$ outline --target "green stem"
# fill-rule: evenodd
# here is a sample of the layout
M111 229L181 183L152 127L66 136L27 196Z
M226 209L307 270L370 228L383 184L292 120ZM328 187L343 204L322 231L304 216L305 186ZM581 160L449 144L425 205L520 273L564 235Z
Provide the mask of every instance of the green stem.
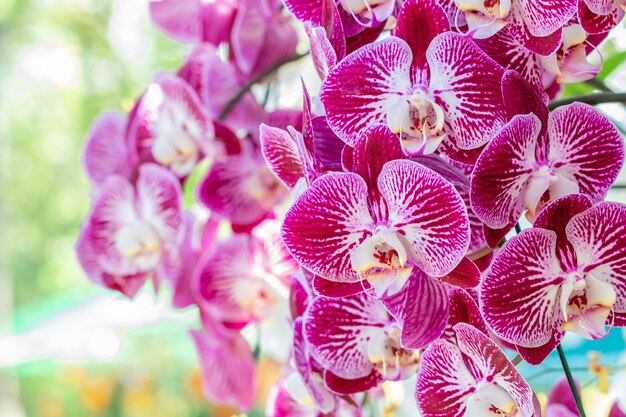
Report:
M598 78L594 78L589 80L584 81L584 83L600 91L605 92L613 92L603 81Z
M579 417L586 417L582 402L568 363L566 356L561 344L557 345L557 351L559 355L563 369L569 384L572 393L574 397L577 408L579 412Z
M303 54L299 54L277 63L252 79L242 86L232 98L228 102L218 117L219 120L224 120L233 110L239 102L252 87L253 85L262 81L283 66L287 64L298 60L308 55L308 52Z
M522 231L521 227L519 223L519 222L515 224L515 230L517 234L521 233Z
M549 109L553 110L558 107L570 104L574 102L580 102L592 105L596 105L606 103L621 103L626 104L626 93L602 92L604 93L597 93L570 97L563 99L554 101L549 104Z

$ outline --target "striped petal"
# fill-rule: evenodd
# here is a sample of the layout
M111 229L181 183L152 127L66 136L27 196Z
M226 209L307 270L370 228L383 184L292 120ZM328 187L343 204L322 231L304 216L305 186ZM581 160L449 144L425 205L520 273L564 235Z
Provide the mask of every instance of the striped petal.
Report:
M262 153L268 166L271 170L283 183L283 184L292 191L300 179L304 177L304 170L295 141L287 131L262 124L260 127L260 137Z
M483 281L480 297L481 310L490 329L499 337L508 342L525 347L538 347L548 342L562 320L562 316L558 298L560 285L564 280L556 255L556 232L534 228L527 229L507 242L494 259L491 269Z
M507 27L513 37L526 48L533 52L543 56L547 56L557 51L562 41L562 31L560 27L544 35L536 35L531 28L532 24L529 20L526 12L520 2L512 2L512 6L510 14L508 17L508 23ZM565 0L568 1L577 1L575 0Z
M533 115L516 116L505 126L485 149L477 161L471 180L470 198L473 211L487 226L493 229L499 229L516 224L524 209L524 198L530 176L534 170L535 154L535 148L541 125L539 119Z
M453 328L458 323L466 323L471 325L485 334L487 334L487 328L480 312L477 302L469 292L460 288L452 288L450 294L450 311L449 318L441 338L452 343L456 343L456 334Z
M320 97L325 107L328 123L342 140L352 147L363 130L372 124L386 123L404 108L408 119L408 105L403 97L408 93L411 86L409 75L412 58L410 47L402 39L390 37L381 41L364 47L347 56L329 73L323 85Z
M548 122L548 134L550 141L549 158L555 167L555 171L568 179L577 183L581 193L585 194L596 200L602 200L615 180L623 164L624 158L624 145L623 140L614 125L604 116L590 106L582 103L575 103L568 106L560 107L552 112Z
M408 243L409 259L428 275L439 277L446 275L457 266L465 254L470 242L469 223L465 204L453 186L437 173L413 161L397 160L386 163L378 179L380 192L389 209L389 218L394 227L398 229L402 239Z
M405 40L410 47L413 55L412 68L412 80L414 84L427 84L430 76L426 54L427 49L432 40L439 34L450 30L450 25L447 15L440 5L434 0L407 0L403 5L398 15L397 19L395 35Z
M599 14L591 10L584 0L579 0L578 5L578 19L585 32L592 34L599 34L608 32L617 26L621 22L624 17L625 11L615 3L613 8L607 14ZM607 3L614 3L612 0Z
M99 187L110 175L120 175L130 179L137 156L133 154L126 141L126 117L118 112L103 112L93 123L89 132L83 155L84 166L88 176L94 186Z
M538 37L544 37L549 35L561 28L575 15L577 7L577 0L522 0L517 2L521 7L522 14L531 34Z
M382 304L374 298L366 294L361 294L355 296L338 299L319 297L314 300L309 307L305 316L304 327L305 338L311 350L312 355L322 366L341 378L354 379L368 376L373 371L373 365L368 356L368 344L380 329L388 323L389 319L387 312Z
M325 175L314 182L312 186L299 197L285 216L282 231L284 241L294 258L306 268L327 279L340 282L355 282L361 280L351 268L350 254L365 238L369 233L367 228L374 223L367 208L367 185L360 176L350 173L344 174L335 173Z
M448 121L453 129L457 146L463 149L473 149L487 143L506 122L502 106L501 80L505 70L486 54L470 39L456 33L448 32L439 35L433 40L428 48L426 55L430 67L431 77L429 89L436 98L441 101ZM466 70L472 67L472 71Z
M384 297L382 301L386 308L396 319L402 330L401 339L402 347L409 349L421 349L440 337L445 329L449 316L449 292L452 287L428 276L420 270L414 269L402 291L390 297Z

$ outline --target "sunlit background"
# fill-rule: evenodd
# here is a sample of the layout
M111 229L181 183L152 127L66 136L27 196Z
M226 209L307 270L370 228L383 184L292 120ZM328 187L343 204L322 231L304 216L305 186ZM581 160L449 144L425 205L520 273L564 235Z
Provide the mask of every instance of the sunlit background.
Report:
M186 331L198 320L192 311L175 312L169 308L169 294L154 295L149 287L143 290L132 303L87 282L75 259L73 246L89 204L89 187L81 167L81 148L90 122L104 108L128 111L157 69L176 70L188 49L162 36L149 22L146 0L0 0L0 417L123 416L184 417L231 415L234 411L210 406L202 397L195 353ZM585 396L604 407L613 392L606 390L604 374L613 378L626 364L624 333L614 330L605 341L582 345L579 339L567 338L565 345L582 384L586 386ZM606 66L601 78L614 90L626 89L626 30L622 26L602 48ZM558 376L559 361L554 355L540 368L520 367L536 388L546 391ZM267 389L279 371L269 358L261 362L263 385L260 404L267 395ZM626 126L626 112L620 104L601 107L621 126ZM626 190L615 190L610 194L610 200L626 202ZM591 92L587 86L575 85L566 94ZM594 359L583 352L590 349L600 352ZM312 76L311 68L296 70ZM595 374L587 368L597 363ZM262 413L262 403L252 415ZM626 175L621 175L620 184L626 184ZM626 391L626 377L620 387Z

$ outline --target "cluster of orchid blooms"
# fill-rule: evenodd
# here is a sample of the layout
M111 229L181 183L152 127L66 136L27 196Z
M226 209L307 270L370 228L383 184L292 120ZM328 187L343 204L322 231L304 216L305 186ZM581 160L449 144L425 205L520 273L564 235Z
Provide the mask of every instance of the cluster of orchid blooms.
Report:
M174 39L195 45L179 72L157 74L128 114L105 112L93 123L85 150L85 169L94 189L92 207L77 243L78 259L91 281L132 298L147 281L172 287L174 308L198 307L203 328L191 332L199 354L206 396L211 400L247 409L254 405L256 389L255 353L241 331L273 315L280 300L290 300L293 351L267 410L270 416L361 416L364 395L375 396L383 382L417 377L416 401L423 417L540 416L536 395L501 349L515 353L532 365L541 363L569 330L591 340L604 337L613 326L626 326L626 205L603 201L624 163L624 141L609 120L589 105L576 103L547 110L564 83L590 80L601 70L587 59L624 16L625 0L283 0L151 0L150 11L155 24ZM298 57L295 18L304 24L313 63L323 82L319 94L312 98L303 83L303 109L266 109L257 87L270 86L274 70ZM505 238L524 214L532 226L509 240ZM550 415L579 414L575 408L553 403Z

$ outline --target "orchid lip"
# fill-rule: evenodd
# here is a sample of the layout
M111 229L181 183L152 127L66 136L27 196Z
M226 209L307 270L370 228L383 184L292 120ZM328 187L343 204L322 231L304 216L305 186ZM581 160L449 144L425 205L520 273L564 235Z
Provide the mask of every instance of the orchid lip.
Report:
M517 408L515 401L508 392L494 382L489 382L486 380L480 380L477 384L473 395L468 398L464 417L480 417L511 416L516 414Z
M564 319L562 330L573 332L587 339L593 340L605 337L608 332L605 327L606 322L616 301L616 292L612 285L599 280L589 273L585 275L577 271L569 274L561 288L560 308Z
M162 246L159 236L156 232L147 222L139 220L120 229L116 236L115 242L118 249L125 257L133 262L136 266L142 270L150 270L155 268L158 264L161 256Z
M400 342L401 336L401 330L397 324L391 324L377 331L368 344L368 358L375 367L379 373L389 380L394 380L403 379L412 373L417 367L419 355L417 351L403 349Z

